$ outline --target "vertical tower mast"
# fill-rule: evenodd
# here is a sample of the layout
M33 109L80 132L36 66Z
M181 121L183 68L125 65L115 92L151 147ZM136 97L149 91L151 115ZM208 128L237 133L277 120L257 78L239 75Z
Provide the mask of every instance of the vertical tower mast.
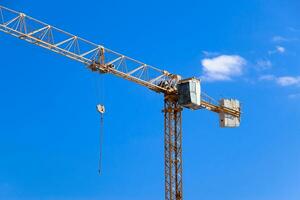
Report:
M178 97L175 95L165 95L164 108L164 140L165 162L165 200L183 200L183 181L182 174L183 168L182 153L182 109L178 102Z

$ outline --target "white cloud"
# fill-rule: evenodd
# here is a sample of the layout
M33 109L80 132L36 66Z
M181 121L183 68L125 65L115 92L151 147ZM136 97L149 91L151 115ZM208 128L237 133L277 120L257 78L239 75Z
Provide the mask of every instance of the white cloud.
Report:
M256 68L259 70L264 70L272 68L272 62L269 60L258 60L256 64Z
M289 30L293 32L300 32L300 29L292 27L289 27Z
M272 39L273 42L286 42L290 40L286 38L281 36L274 36Z
M285 76L283 77L278 77L276 80L277 83L282 86L300 85L300 75L299 77Z
M209 81L220 81L231 80L233 76L234 77L242 75L243 71L243 69L247 63L245 59L240 56L236 55L222 55L212 58L207 58L202 60L203 72L203 79Z
M217 52L203 51L202 52L205 57L212 57L220 55L221 54Z
M273 75L262 75L264 76L260 76L259 79L259 80L264 81L271 81L276 79L277 78Z
M277 46L276 49L278 53L283 53L287 50L285 48L281 46Z
M300 86L300 76L285 76L277 77L273 75L264 75L260 77L259 80L264 81L273 81L277 83L279 85L284 87L289 86Z
M292 42L299 41L299 38L295 37L292 38L288 37L290 38L286 37L278 36L274 36L272 39L273 42L276 43Z
M288 98L292 99L296 99L300 98L300 93L295 93L297 94L292 94L288 95Z
M267 53L271 54L269 55L277 53L282 54L286 52L286 48L282 46L276 46L275 49L276 50L272 50Z

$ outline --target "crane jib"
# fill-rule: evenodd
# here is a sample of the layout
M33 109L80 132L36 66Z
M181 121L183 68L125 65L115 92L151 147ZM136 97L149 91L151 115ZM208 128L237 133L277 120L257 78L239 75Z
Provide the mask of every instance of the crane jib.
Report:
M97 71L110 73L148 88L156 92L167 94L177 94L177 86L182 77L172 74L166 71L148 65L144 63L111 50L79 37L40 21L20 12L15 11L11 9L0 6L0 31L4 32L36 45L40 46L49 50L77 61L86 65L91 69L103 56L102 65L97 65ZM201 106L197 107L213 111L218 113L223 112L237 117L240 115L239 111L228 108L225 108L219 105L211 103L201 98Z

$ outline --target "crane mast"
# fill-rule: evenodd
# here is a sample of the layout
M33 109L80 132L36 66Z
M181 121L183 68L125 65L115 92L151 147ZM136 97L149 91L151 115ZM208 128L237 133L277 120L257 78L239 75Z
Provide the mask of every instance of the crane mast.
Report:
M227 122L233 122L232 127L238 126L241 114L239 104L236 107L228 106L233 101L227 100L221 105L212 101L208 95L201 94L201 102L192 107L180 105L180 99L182 96L178 88L183 81L180 75L169 73L169 72L149 65L109 49L101 45L99 45L33 18L23 13L15 11L6 7L0 6L0 31L11 35L54 52L70 58L83 64L95 72L112 74L148 88L158 93L164 93L164 143L165 165L165 200L183 200L183 179L182 142L182 114L183 106L194 110L199 109L206 109L220 114L225 122L225 127ZM230 119L226 119L226 115L230 117Z
M182 150L182 107L178 104L178 100L176 96L172 95L165 95L164 106L164 132L165 130L164 136L165 166L165 200L179 200L183 199L183 173Z

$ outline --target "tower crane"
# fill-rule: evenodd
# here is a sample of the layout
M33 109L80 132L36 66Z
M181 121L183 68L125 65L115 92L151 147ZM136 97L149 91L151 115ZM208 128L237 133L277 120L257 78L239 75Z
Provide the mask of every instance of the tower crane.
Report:
M193 110L205 109L219 114L220 127L238 127L240 123L241 110L239 101L234 99L222 99L219 101L214 101L207 95L201 91L200 79L194 78L183 79L180 75L170 73L119 53L72 34L31 17L23 13L4 7L0 5L0 31L11 35L35 45L39 46L79 62L94 72L104 74L111 74L143 86L153 91L164 95L164 136L165 178L165 200L183 200L183 179L182 142L182 110L185 108Z

